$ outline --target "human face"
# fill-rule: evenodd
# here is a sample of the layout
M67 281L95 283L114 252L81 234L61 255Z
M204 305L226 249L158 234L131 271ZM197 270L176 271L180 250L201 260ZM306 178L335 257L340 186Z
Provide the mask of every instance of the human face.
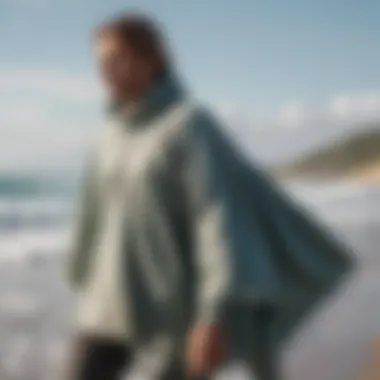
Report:
M133 51L125 40L116 34L111 32L101 34L97 40L96 49L101 77L110 96L114 100L124 102L139 100L149 88L152 82L152 74L151 65L140 57Z

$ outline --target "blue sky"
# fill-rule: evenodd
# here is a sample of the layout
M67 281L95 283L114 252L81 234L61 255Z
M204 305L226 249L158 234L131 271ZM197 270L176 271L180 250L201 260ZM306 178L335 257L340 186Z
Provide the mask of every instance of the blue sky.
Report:
M151 12L163 23L180 68L188 84L197 96L209 102L259 158L273 159L294 153L300 145L307 149L312 143L346 130L348 126L362 124L380 118L380 47L377 40L380 33L380 2L376 0L203 0L148 0L130 1L108 0L0 0L0 169L63 167L75 166L81 161L93 134L101 120L101 92L96 81L90 35L92 27L109 15L123 10L134 9Z

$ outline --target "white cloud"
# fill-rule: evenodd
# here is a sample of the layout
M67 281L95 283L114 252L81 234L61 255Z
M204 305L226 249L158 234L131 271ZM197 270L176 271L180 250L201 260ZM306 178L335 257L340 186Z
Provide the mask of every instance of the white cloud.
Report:
M83 106L97 103L100 99L100 92L98 86L89 78L56 71L42 70L0 69L0 170L16 170L46 168L55 166L60 167L80 165L83 155L86 151L96 126L96 112L88 112ZM71 120L77 121L72 124Z
M339 121L347 123L365 123L380 120L380 93L372 92L374 93L367 93L352 95L343 95L335 97L330 101L329 110L333 118L335 118Z
M248 110L242 107L240 107L231 103L230 104L226 102L226 103L211 106L214 112L225 122L228 127L237 132L243 132L247 130L258 129L263 127L263 123L259 121L258 117L254 110Z
M62 71L35 69L13 69L0 67L0 170L8 170L55 167L70 167L80 165L100 121L96 119L100 110L101 90L95 78ZM380 120L380 93L364 93L364 94L336 96L317 107L308 106L298 102L289 103L276 112L258 115L254 109L245 109L228 103L213 107L250 150L264 152L261 156L270 155L270 149L278 151L298 149L295 145L289 145L290 140L298 139L305 135L317 134L325 136L331 127ZM274 147L274 138L282 142ZM306 145L309 138L304 137ZM285 128L292 129L291 133Z
M229 104L214 106L215 110L222 119L231 127L236 131L255 130L273 130L279 128L295 129L302 128L333 127L364 125L373 122L380 121L380 92L368 92L360 94L333 96L331 99L319 104L310 105L304 104L300 101L287 103L276 112L258 116L255 110L251 110L243 109L233 104Z
M30 123L35 122L40 123L45 121L47 116L47 112L46 107L38 103L34 103L31 101L27 103L19 102L21 103L10 102L6 102L2 101L0 105L0 117L1 135L3 136L5 130L10 127L20 127Z
M308 127L312 128L319 124L340 126L345 125L350 126L371 123L371 122L380 121L380 92L368 92L359 94L334 96L328 101L318 106L306 106L299 102L294 102L287 105L278 111L274 125L285 127Z
M95 80L90 77L85 77L70 73L60 71L36 69L32 70L0 68L0 95L10 93L28 94L48 96L52 96L67 102L81 103L90 103L99 101L101 97L101 92L100 87Z
M300 102L294 102L287 105L280 110L277 117L276 123L277 125L292 128L303 126L305 124L309 117L308 111L306 109Z
M41 119L30 119L30 121L25 123L17 119L15 123L6 124L1 126L0 151L0 170L27 170L50 169L57 167L63 168L78 167L82 164L83 157L87 152L96 130L96 125L84 125L83 121L75 125L63 122L60 123L54 122L45 117Z

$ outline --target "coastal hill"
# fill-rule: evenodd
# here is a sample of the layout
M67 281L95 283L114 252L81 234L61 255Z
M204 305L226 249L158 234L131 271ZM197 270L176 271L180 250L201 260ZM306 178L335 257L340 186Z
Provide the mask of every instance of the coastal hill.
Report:
M290 163L276 166L273 170L274 174L286 178L306 177L327 179L339 177L358 178L380 181L380 125L338 140L331 144L320 147Z

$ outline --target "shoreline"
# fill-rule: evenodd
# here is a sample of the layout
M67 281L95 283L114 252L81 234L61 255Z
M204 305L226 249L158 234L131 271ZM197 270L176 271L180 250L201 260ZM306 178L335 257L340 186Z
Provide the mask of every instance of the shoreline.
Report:
M329 185L334 184L342 184L346 183L352 185L359 185L379 187L380 189L380 165L378 164L369 167L364 168L366 169L360 169L354 170L349 173L342 174L338 175L334 174L319 174L301 175L303 174L295 175L274 175L274 177L281 182L297 182L320 185L323 184Z

